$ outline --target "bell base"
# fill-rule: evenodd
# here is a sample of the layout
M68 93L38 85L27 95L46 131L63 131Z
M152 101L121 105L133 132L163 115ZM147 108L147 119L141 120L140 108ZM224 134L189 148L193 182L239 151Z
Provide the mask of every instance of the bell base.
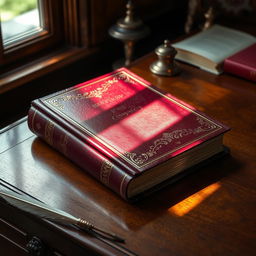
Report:
M168 67L169 66L158 65L159 63L158 61L153 63L150 66L150 71L153 73L157 75L166 76L174 76L180 73L180 69L176 64Z

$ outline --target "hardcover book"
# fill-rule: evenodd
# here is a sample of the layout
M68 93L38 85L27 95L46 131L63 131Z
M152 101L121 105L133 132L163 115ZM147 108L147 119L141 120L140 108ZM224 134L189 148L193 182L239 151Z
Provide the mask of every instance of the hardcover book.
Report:
M169 94L164 93L140 77L125 68L121 68L113 72L53 94L33 101L28 116L28 125L32 131L83 169L125 199L130 200L136 198L144 192L152 189L168 180L176 177L184 171L223 151L223 135L229 128L217 121L196 110L192 107Z
M224 64L224 68L223 66L224 71L256 82L256 43L252 45L225 59Z
M180 60L198 67L209 72L213 73L218 75L223 72L223 63L225 59L249 46L256 42L256 37L247 33L226 27L219 25L214 25L208 29L198 33L185 39L171 45L176 48L177 52L176 59Z

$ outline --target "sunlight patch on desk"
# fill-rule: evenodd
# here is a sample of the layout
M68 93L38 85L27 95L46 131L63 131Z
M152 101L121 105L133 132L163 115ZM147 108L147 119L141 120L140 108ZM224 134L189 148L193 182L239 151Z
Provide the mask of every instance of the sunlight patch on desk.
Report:
M220 188L220 184L218 183L214 183L192 195L173 206L168 209L169 212L176 215L181 217L188 213L196 207L201 203L208 197L218 190Z

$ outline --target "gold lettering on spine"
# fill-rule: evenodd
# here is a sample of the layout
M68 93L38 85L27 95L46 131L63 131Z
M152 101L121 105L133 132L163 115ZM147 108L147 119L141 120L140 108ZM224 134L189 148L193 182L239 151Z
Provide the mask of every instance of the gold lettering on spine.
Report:
M53 145L53 139L54 125L49 119L48 121L45 128L45 140L51 145Z
M102 164L101 168L100 177L101 182L102 182L107 185L109 185L109 178L113 168L113 164L112 163L108 161L104 161Z
M126 173L122 179L120 186L120 195L123 195L125 198L125 192L123 192L123 185L125 180L128 175Z
M66 156L67 154L67 150L68 138L67 134L64 134L61 139L60 146L62 151Z

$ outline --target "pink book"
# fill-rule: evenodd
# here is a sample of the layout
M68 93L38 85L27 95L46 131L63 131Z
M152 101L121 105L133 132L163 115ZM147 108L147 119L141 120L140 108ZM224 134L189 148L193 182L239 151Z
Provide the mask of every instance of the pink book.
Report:
M152 190L165 182L174 178L188 169L222 152L223 148L222 139L224 134L229 128L174 97L161 91L140 77L125 68L121 68L113 72L67 89L36 100L32 102L28 118L28 125L33 132L101 182L127 200L135 198L148 191Z

